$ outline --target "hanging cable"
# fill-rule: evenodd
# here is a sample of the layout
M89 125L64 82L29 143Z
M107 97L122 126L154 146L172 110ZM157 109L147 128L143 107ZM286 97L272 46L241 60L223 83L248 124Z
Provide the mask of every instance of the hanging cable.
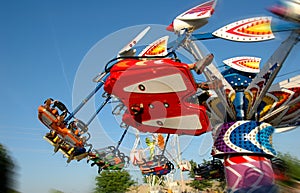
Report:
M118 142L117 146L114 151L115 154L116 152L119 148L119 147L121 144L129 128L129 125L126 125L125 129L119 141Z
M296 70L282 74L281 74L276 77L281 77L291 74L295 73L300 71L300 69L298 69Z
M172 59L176 61L180 61L179 60L177 57L176 53L173 51L171 52L170 52L163 56L122 56L114 58L107 62L106 66L105 64L105 69L104 69L106 73L110 71L110 70L114 65L113 63L110 67L109 64L111 63L118 60L123 59L153 59L166 58L172 55L175 57L171 58Z

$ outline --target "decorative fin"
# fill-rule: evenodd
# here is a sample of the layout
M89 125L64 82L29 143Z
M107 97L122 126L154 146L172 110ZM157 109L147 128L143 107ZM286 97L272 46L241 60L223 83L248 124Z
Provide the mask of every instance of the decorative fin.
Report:
M299 125L295 126L293 126L285 127L275 128L275 133L281 133L285 132L290 131L298 127Z
M169 36L164 36L155 41L145 48L139 55L140 56L163 56L167 54L167 44Z
M218 70L213 64L209 64L204 70L204 72L203 72L208 81L217 81L217 80L221 81L223 86L219 88L215 88L213 89L216 93L220 99L221 103L224 107L227 112L232 119L235 120L236 118L235 109L234 111L233 103L232 103L235 97L235 91Z
M216 5L217 0L211 0L196 6L186 11L175 18L172 23L166 29L169 31L173 31L177 33L184 29L186 29L190 31L191 32L196 30L206 24L208 19L209 19L214 12L214 9Z
M251 83L246 89L244 92L246 98L248 102L248 107L247 111L246 116L247 119L251 119L253 116L255 112L257 112L258 107L262 100L265 95L269 89L276 76L281 68L285 60L292 48L298 40L298 36L297 32L293 32L280 46L269 59L266 63L263 68L256 76Z
M225 60L222 62L224 63L230 67L243 72L254 73L258 73L259 71L259 66L261 59L261 58L256 57L244 56L242 57L236 57Z
M150 26L147 27L141 32L132 40L123 48L119 51L119 55L127 55L127 52L128 54L137 43L138 42L143 38L150 29ZM135 52L134 50L133 52ZM134 53L133 54L134 56Z
M279 128L295 126L300 124L300 109L299 111L300 103L300 75L292 78L281 82L274 85L270 88L271 91L266 94L273 96L278 100L273 104L271 109L263 116L261 117L260 121L266 121Z
M227 25L213 32L212 34L220 38L221 38L234 41L247 42L252 42L269 40L274 38L274 36L271 29L271 17L254 17L256 18L251 18L238 21Z
M215 0L211 0L196 6L190 9L176 17L176 19L183 20L192 20L205 19L211 17L211 16L214 12L215 4L216 6L216 2Z

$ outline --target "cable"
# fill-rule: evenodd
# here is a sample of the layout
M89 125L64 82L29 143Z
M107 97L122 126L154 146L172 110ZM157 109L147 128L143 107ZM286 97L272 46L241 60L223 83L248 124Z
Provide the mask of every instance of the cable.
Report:
M300 69L295 70L290 72L286 72L288 73L278 75L277 77L281 77L291 74L295 73L300 71Z
M151 59L162 58L166 58L170 56L171 55L175 56L173 57L175 58L171 58L176 61L180 61L177 57L176 53L173 51L163 56L122 56L111 59L105 66L105 71L107 74L110 70L114 65L114 64L110 66L108 65L111 63L117 60L124 59Z

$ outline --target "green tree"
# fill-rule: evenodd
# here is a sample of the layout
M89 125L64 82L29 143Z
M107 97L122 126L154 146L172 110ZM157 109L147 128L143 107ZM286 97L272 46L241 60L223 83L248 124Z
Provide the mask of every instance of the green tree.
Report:
M130 174L127 171L123 170L119 170L117 171L102 171L96 178L96 187L94 193L120 193L125 192L129 190L130 186L134 185L135 183L131 178Z
M13 190L14 180L13 182L14 172L14 168L15 166L11 158L7 152L4 146L0 144L0 192L7 193L11 193L16 192L18 191Z
M201 180L195 180L195 175L194 170L197 166L197 163L192 160L190 162L192 170L191 168L191 171L189 173L189 177L193 178L193 180L191 182L187 183L187 185L197 190L206 190L207 188L211 188L212 186L212 181L210 180L205 180L207 179ZM207 161L205 160L203 160L203 163L207 163Z

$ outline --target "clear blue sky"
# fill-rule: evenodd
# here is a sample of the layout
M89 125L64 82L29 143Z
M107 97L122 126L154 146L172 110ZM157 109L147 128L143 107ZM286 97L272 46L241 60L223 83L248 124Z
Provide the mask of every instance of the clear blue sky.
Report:
M68 193L83 193L90 192L94 187L97 169L91 167L84 161L66 164L66 159L59 153L53 155L53 147L41 138L48 130L37 120L37 108L46 98L51 97L62 101L70 108L77 104L81 96L86 96L89 91L84 85L84 81L93 86L92 79L103 68L103 63L116 53L105 54L98 52L96 60L99 59L99 70L90 72L91 76L78 78L84 65L89 63L88 57L94 54L98 44L104 38L121 29L133 26L150 24L169 25L176 15L204 1L185 0L143 1L132 0L126 1L109 1L49 0L39 1L35 0L19 1L15 0L7 1L1 0L0 5L0 84L1 91L0 112L0 143L6 147L18 167L17 174L17 189L24 193L46 193L53 188ZM219 0L214 14L207 25L196 32L209 32L234 21L250 17L272 15L266 11L267 7L275 3L275 0ZM263 64L287 35L286 33L276 34L276 39L267 42L246 44L231 42L224 40L216 40L204 41L203 43L215 56L218 65L222 65L222 60L235 56L248 55L261 57ZM119 127L107 128L117 120L111 118L110 109L98 117L97 123L103 124L103 128L93 127L92 123L90 130L94 147L99 148L109 145L114 145L123 132ZM183 157L201 162L204 158L208 159L211 143L210 134L187 140L187 146L184 150ZM288 152L300 158L300 151L296 148L300 146L300 133L299 128L287 133L274 135L274 145L277 150L283 152ZM299 46L297 44L279 75L300 69L299 64ZM134 135L131 134L125 137L123 147L129 149L132 145ZM127 42L131 38L117 37L116 42ZM131 171L138 177L139 171ZM78 85L82 79L83 85ZM297 72L289 76L296 76ZM182 144L184 147L185 139Z

